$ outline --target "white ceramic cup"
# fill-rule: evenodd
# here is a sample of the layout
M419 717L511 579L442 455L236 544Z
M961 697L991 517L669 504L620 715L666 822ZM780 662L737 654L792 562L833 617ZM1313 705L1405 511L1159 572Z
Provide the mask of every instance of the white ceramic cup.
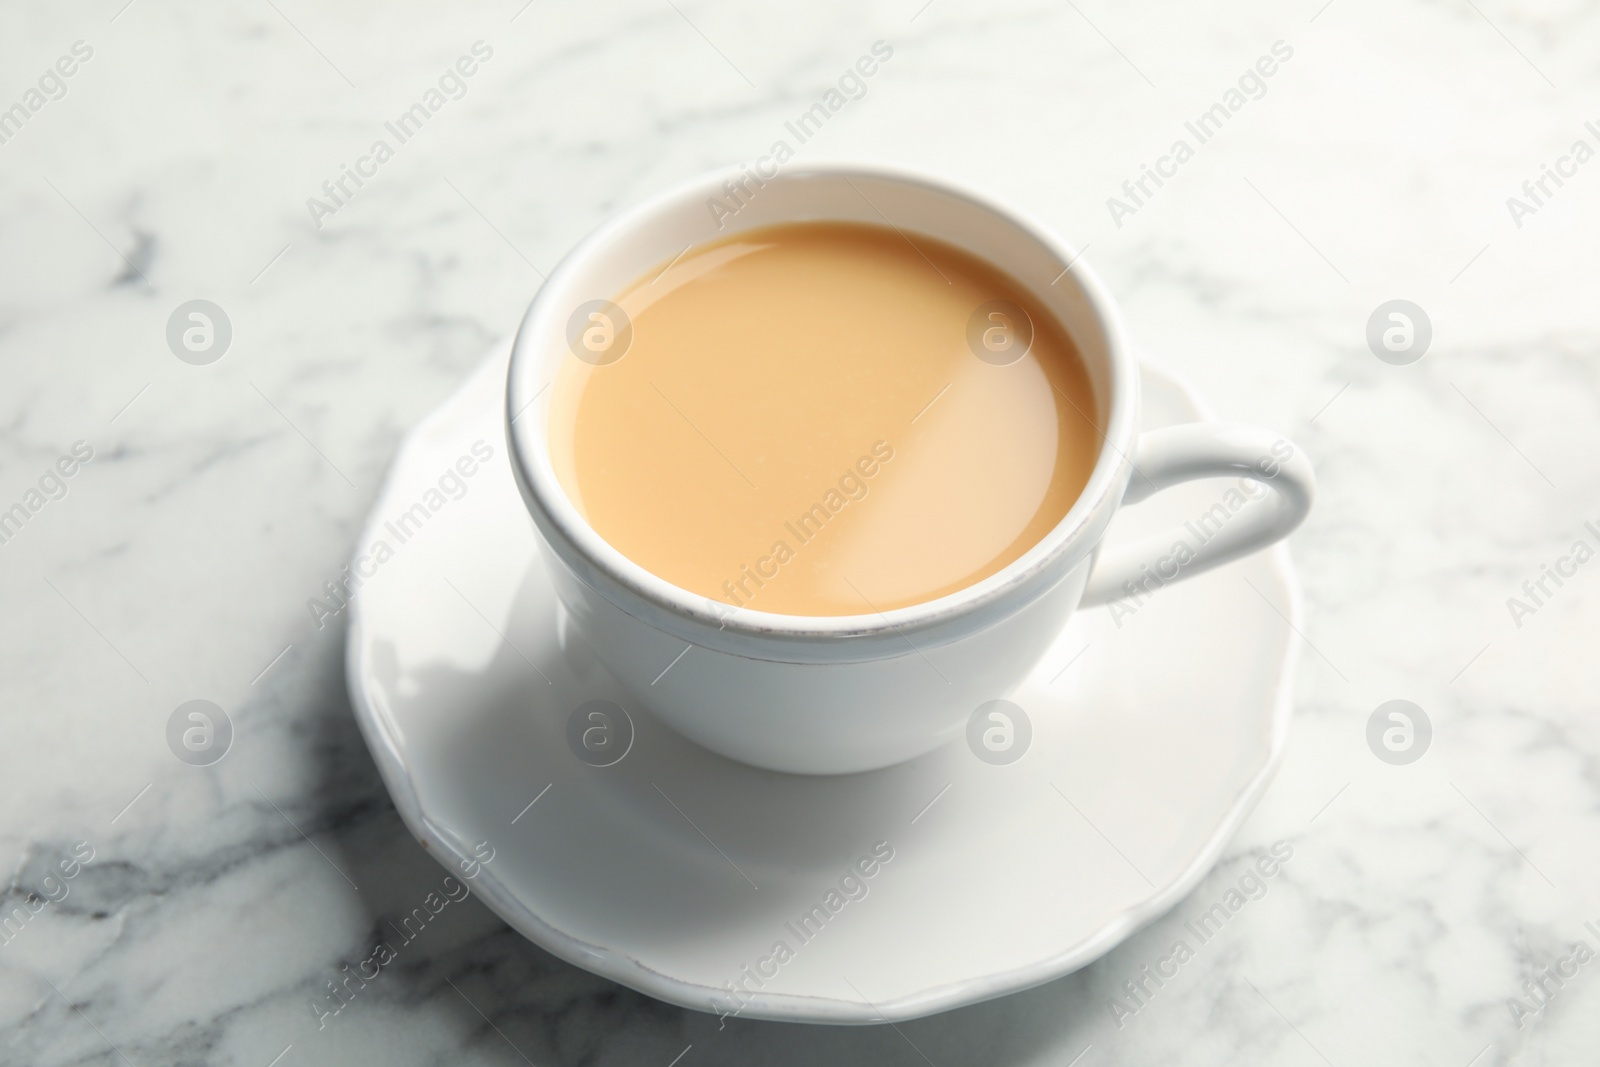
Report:
M507 421L512 467L539 533L561 601L626 691L659 719L711 751L764 768L801 773L846 773L878 768L917 756L957 737L977 705L1005 695L1034 667L1074 608L1149 592L1269 545L1293 531L1311 509L1315 476L1302 450L1275 433L1247 426L1201 423L1139 433L1139 371L1114 302L1078 254L1044 226L988 198L939 178L873 163L798 165L768 177L730 169L696 178L619 215L592 233L565 257L532 301L516 339L509 370ZM691 247L756 227L801 220L835 220L894 226L911 240L922 234L959 246L1005 270L1062 322L1088 366L1103 447L1082 495L1052 531L1004 569L953 594L882 613L832 617L789 616L734 607L675 586L624 557L587 523L558 482L549 454L549 384L562 360L573 359L568 324L583 303L609 299ZM1126 545L1101 544L1115 510L1180 481L1242 476L1267 487L1193 552L1174 551L1194 539L1178 529Z

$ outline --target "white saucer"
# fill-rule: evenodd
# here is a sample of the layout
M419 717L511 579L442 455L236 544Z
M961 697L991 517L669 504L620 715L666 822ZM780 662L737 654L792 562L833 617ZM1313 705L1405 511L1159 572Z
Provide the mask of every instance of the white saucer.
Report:
M1083 967L1181 900L1209 869L1265 788L1286 740L1301 597L1283 546L1161 591L1118 626L1106 608L1078 612L1026 684L1008 695L1032 720L1031 748L1009 766L982 762L963 740L902 766L844 777L797 777L737 765L683 740L626 699L559 611L507 462L502 416L507 349L503 348L405 439L361 540L358 560L383 540L394 554L360 564L370 574L351 611L347 674L360 726L405 823L448 868L494 851L469 885L514 928L569 962L669 1002L753 1018L859 1024L913 1018L1025 989ZM630 712L636 734L626 756L607 768L580 762L566 739L571 711L594 698L616 701ZM1198 516L1218 498L1217 485L1195 482L1120 512L1111 537L1142 533ZM1144 427L1207 417L1201 402L1169 373L1144 365ZM881 841L894 852L867 880L839 883ZM493 454L469 476L444 477L480 440ZM816 905L826 917L806 939L795 924ZM401 544L392 524L411 509L410 537Z

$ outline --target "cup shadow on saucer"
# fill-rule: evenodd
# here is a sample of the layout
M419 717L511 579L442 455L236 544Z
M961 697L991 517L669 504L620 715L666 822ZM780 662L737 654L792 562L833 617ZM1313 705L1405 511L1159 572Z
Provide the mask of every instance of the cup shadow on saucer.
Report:
M669 1005L569 964L528 941L472 896L449 904L424 927L410 918L450 873L412 836L399 816L355 722L337 661L317 664L318 707L306 744L316 774L296 812L357 887L371 930L364 942L344 946L340 959L353 966L381 941L396 955L324 1025L329 1029L364 1011L389 1026L442 1025L467 1049L480 1048L487 1056L517 1053L538 1064L667 1064L692 1045L680 1063L689 1064L963 1064L1068 1063L1088 1045L1104 1043L1115 1029L1106 1002L1116 993L1111 976L1137 973L1147 954L1141 934L1086 969L1027 991L892 1026L838 1026L728 1018ZM344 977L332 967L306 986L305 999L329 1012L335 1006L319 979ZM979 913L956 921L981 921L982 902L974 902Z

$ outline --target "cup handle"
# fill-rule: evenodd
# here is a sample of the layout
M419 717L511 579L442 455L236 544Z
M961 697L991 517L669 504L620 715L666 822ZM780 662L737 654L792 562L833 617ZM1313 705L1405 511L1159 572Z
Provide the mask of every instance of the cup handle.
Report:
M1122 503L1135 504L1165 488L1196 479L1241 476L1270 491L1264 495L1232 488L1238 499L1223 495L1216 504L1178 528L1118 545L1102 544L1080 604L1088 607L1151 592L1261 549L1287 536L1308 516L1315 493L1315 475L1303 451L1284 436L1253 426L1222 423L1192 423L1145 432L1134 449L1133 473Z

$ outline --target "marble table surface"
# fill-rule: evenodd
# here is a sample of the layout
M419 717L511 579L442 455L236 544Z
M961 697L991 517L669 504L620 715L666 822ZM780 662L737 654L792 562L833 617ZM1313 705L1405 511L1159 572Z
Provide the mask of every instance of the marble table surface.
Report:
M1600 656L1600 376L1595 234L1600 233L1600 13L1590 4L1348 0L1228 4L910 0L748 6L699 0L361 5L280 0L217 4L74 0L0 7L0 223L0 510L23 507L0 547L0 865L8 866L0 929L0 1062L7 1064L900 1064L1592 1064L1600 1037ZM1088 249L1141 343L1197 383L1224 417L1276 427L1307 447L1322 480L1318 509L1292 542L1308 603L1291 746L1275 782L1215 873L1178 909L1085 970L1024 994L893 1027L838 1029L716 1019L669 1007L555 960L470 898L338 1021L319 1031L311 1002L382 920L434 886L441 870L403 828L355 728L343 682L343 617L319 625L307 603L338 575L399 438L512 329L544 272L616 208L709 166L759 157L878 40L894 55L798 154L895 160L937 169L1016 201ZM1295 858L1219 944L1130 1013L1123 984L1226 886L1250 851L1290 840ZM205 768L175 759L168 720L196 698L223 707L234 731L227 759ZM232 329L223 358L202 366L175 357L168 318L197 298L219 306ZM1368 744L1369 717L1395 698L1422 708L1432 729L1421 759L1395 765ZM1411 300L1432 325L1421 359L1380 361L1366 336L1375 309ZM462 62L424 124L398 139L385 131Z

